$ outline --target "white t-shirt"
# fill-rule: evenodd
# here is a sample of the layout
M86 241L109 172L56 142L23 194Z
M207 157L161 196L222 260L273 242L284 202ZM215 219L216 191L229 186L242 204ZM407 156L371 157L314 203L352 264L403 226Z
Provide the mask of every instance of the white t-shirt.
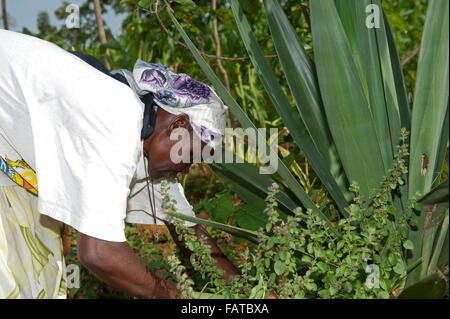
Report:
M124 221L139 223L153 223L147 191L143 186L142 142L140 138L143 114L143 104L129 87L95 69L77 57L47 41L15 32L0 30L0 134L0 155L6 155L14 160L22 158L35 169L38 185L38 212L70 225L84 234L104 240L121 242L126 240L124 232ZM177 207L181 213L194 215L179 183L171 181L169 193L177 200ZM161 214L159 187L156 183L155 190L157 217L166 218ZM0 187L13 183L0 171Z

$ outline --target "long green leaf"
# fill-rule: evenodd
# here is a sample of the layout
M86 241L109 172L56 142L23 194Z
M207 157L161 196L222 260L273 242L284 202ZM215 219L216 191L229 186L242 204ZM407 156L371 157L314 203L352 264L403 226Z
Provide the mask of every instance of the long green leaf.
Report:
M442 129L441 134L440 140L438 148L438 153L436 157L436 161L434 175L435 177L433 182L432 187L436 187L441 181L442 174L444 167L445 157L447 150L449 139L449 108L447 105L447 110Z
M410 265L419 258L422 260L421 264L411 272L407 279L407 284L409 285L423 278L429 274L429 266L436 240L436 234L445 214L445 210L449 208L449 179L432 190L417 201L420 207L412 217L416 226L410 229L408 238L413 242L414 246L413 250L409 251L407 259L408 265ZM439 262L439 257L443 254L439 252L437 257ZM443 236L447 236L444 232Z
M449 180L446 180L428 193L423 196L419 199L416 201L423 206L431 206L435 204L444 203L449 201Z
M307 128L322 156L330 163L329 154L329 149L333 143L324 112L314 63L308 55L295 31L277 0L264 0L264 8L267 16L267 20L277 53L293 97L296 102L297 108ZM256 60L261 52L254 52L255 60L260 69L264 69L271 68L263 64L264 62ZM255 44L250 34L247 39L248 47ZM272 75L262 75L267 78ZM272 81L268 78L267 82Z
M331 135L326 118L314 63L308 55L295 31L283 10L276 0L264 0L264 6L272 37L292 95L296 103L297 108L306 127L314 143L320 153L326 161L332 174L340 188L340 191L345 194L348 188L348 184ZM328 178L326 174L320 178ZM310 159L312 163L315 159ZM338 196L339 200L343 198Z
M248 203L250 203L255 200L260 200L264 201L268 194L268 187L273 183L277 182L272 176L259 174L257 167L248 163L216 163L212 165L215 172L222 178L224 178L230 182L229 185L238 195ZM279 207L285 211L292 213L295 208L299 206L299 202L289 196L291 195L285 187L280 183L280 190L275 197L279 203ZM238 187L242 187L243 189L239 188L235 189L236 185Z
M449 237L449 230L447 230L447 233L446 233L443 246L441 250L441 254L439 257L437 265L438 268L441 269L449 264L449 246L450 242Z
M343 165L349 180L359 182L362 196L367 196L373 188L378 186L385 171L371 112L351 52L341 21L333 1L311 1L310 5L314 52L319 82L329 126Z
M392 65L392 70L396 89L397 103L399 110L400 117L401 123L401 127L406 129L410 133L411 119L410 102L408 98L406 86L406 82L405 82L401 63L399 55L392 30L388 22L388 21L385 13L383 9L383 19L385 26L387 40L390 54L391 58L390 58Z
M389 49L393 75L396 89L397 103L399 109L400 119L400 126L410 132L411 122L410 102L408 98L400 57L396 45L393 33L386 16L386 15L383 9L383 19L385 26L387 40ZM402 179L406 182L398 188L400 189L399 194L394 194L394 204L398 211L405 211L407 206L408 192L408 174L403 174ZM409 158L406 159L407 166L409 162ZM409 138L408 143L409 145Z
M194 57L210 81L224 101L231 109L234 114L244 128L253 128L257 132L256 128L252 122L248 118L237 103L223 85L202 57L179 23L170 11L169 14L174 24L188 46ZM278 173L284 180L297 197L307 209L310 209L323 219L328 228L334 235L339 237L339 235L329 220L315 205L301 187L293 175L280 159L278 157ZM266 139L258 133L258 138ZM271 147L267 145L268 148Z
M449 226L449 214L448 210L447 210L443 221L441 227L439 235L434 248L433 250L433 254L429 263L428 268L427 274L429 275L435 272L436 268L438 264L439 257L441 256L442 250L444 248L444 244L448 230Z
M386 33L384 21L380 21L380 28L369 28L366 24L367 16L366 9L371 5L379 10L382 10L379 0L367 0L353 1L337 0L336 4L349 45L369 106L372 115L379 147L382 154L383 162L386 173L392 162L395 146L399 143L400 129L400 117L395 83L392 68L391 58ZM382 14L379 19L383 19Z
M347 204L343 195L330 171L324 158L320 153L311 137L312 136L304 122L293 108L276 78L274 73L270 66L249 25L237 0L232 0L231 5L236 22L247 51L266 90L284 123L289 130L295 141L308 159L311 165L330 193L342 213L346 214L345 208Z
M435 163L438 156L444 122L448 107L449 95L449 1L430 0L424 29L418 66L416 88L412 116L411 143L409 173L409 197L413 196L417 191L423 194L429 191L436 177L434 173L436 166L441 167L441 163Z
M248 240L257 244L258 240L258 236L257 232L248 230L234 226L213 221L195 217L189 215L178 213L170 212L169 214L174 217L184 220L199 224L205 225L210 227L222 230L231 234Z

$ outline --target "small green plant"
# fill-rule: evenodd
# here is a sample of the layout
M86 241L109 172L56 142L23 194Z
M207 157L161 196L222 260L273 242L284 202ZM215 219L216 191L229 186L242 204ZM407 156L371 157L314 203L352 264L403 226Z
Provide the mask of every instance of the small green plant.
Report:
M275 196L279 190L278 184L274 183L270 186L266 200L268 221L265 227L258 230L258 244L248 247L239 257L241 274L227 281L221 279L222 271L216 268L209 247L201 240L197 240L193 234L193 230L185 227L182 221L174 220L179 239L184 238L187 246L193 252L190 260L194 269L209 281L202 291L225 298L265 298L272 292L280 298L388 298L395 296L407 275L405 256L406 251L413 248L412 242L408 240L408 224L416 201L411 201L405 212L399 212L395 207L392 193L403 183L402 176L408 172L404 158L408 156L407 133L403 128L401 132L401 143L388 176L384 177L380 186L367 199L360 195L358 183L353 182L350 190L355 194L354 201L348 208L349 218L341 219L334 222L339 235L330 232L323 220L310 210L296 209L294 215L283 219L277 210L277 203ZM187 278L177 257L171 257L172 271L177 273L178 285L185 297L199 296L192 291L193 282ZM164 199L163 206L167 213L176 212L172 201L167 193L167 186L162 186Z

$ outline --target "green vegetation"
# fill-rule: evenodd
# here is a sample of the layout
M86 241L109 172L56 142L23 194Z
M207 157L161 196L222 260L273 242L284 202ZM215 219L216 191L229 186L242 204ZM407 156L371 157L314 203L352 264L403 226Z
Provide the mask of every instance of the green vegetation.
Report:
M193 235L193 230L184 226L181 220L175 220L177 234L186 240L187 246L193 253L190 261L195 271L207 280L200 292L195 292L192 280L183 272L184 268L175 255L171 256L170 262L178 280L178 286L186 298L265 298L272 292L281 298L384 298L397 297L404 287L405 279L418 263L408 267L406 255L414 248L413 242L408 239L408 228L412 223L412 217L418 204L416 198L410 201L404 214L397 216L396 208L391 194L404 182L400 177L408 171L404 160L408 156L407 133L404 129L401 136L402 143L395 156L392 168L378 189L373 192L367 201L362 198L357 183L353 183L350 190L355 194L354 201L347 210L349 216L335 222L338 237L324 226L323 220L308 210L304 213L301 208L294 209L294 216L289 216L284 221L279 215L275 196L280 187L275 183L269 187L266 201L267 207L264 211L268 218L267 224L258 230L257 239L258 243L246 248L242 253L234 257L241 261L240 266L242 274L228 281L220 279L221 271L216 268L209 249ZM443 275L434 279L441 282L440 286L430 290L410 292L410 296L415 296L419 293L426 297L441 296L446 292ZM172 215L177 212L164 186L162 190L165 197L164 208Z
M259 175L258 167L249 163L198 165L181 181L196 212L210 219L203 220L228 256L241 266L243 274L230 285L221 281L202 243L192 242L194 253L190 264L180 265L172 248L169 260L160 248L162 243L149 238L131 225L127 225L128 240L153 270L161 269L161 275L177 281L187 297L206 297L198 292L227 297L264 297L271 291L284 298L338 298L443 297L448 291L448 84L448 0L383 1L380 29L366 28L367 4L381 5L379 0L346 1L342 0L318 1L271 0L223 1L213 10L213 1L102 0L103 9L125 14L122 34L115 38L106 27L108 43L102 45L98 40L93 10L88 1L81 8L81 29L71 30L50 26L46 12L38 16L39 36L69 49L82 50L108 62L112 68L132 68L136 59L162 63L212 85L230 109L229 127L277 127L281 133L270 138L278 140L278 172L272 175ZM83 270L82 289L72 292L74 297L126 297L99 284ZM366 268L369 264L377 266L380 274L379 288L369 289L365 284L367 277ZM181 235L189 239L189 231L178 226ZM56 14L64 20L64 3ZM247 153L233 150L245 159ZM76 261L73 252L67 262ZM173 245L170 238L164 244Z

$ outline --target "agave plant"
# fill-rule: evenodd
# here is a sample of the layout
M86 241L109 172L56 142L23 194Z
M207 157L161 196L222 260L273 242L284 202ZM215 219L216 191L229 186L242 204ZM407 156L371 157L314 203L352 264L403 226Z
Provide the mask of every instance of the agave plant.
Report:
M409 173L402 178L404 183L394 195L397 214L403 214L409 199L419 196L422 207L413 218L415 226L409 229L409 238L415 246L407 260L413 271L409 274L404 292L407 297L416 294L426 285L442 284L437 273L439 266L448 262L448 180L441 184L441 174L448 142L449 60L449 2L445 0L430 0L424 29L418 66L416 87L413 102L408 99L400 61L392 31L379 0L366 0L350 1L342 0L310 1L310 12L314 61L309 55L277 0L263 0L264 8L276 50L296 107L292 107L255 37L238 1L231 0L231 7L243 42L254 66L267 92L285 125L329 193L342 215L346 216L351 196L347 191L350 182L355 181L359 184L362 196L367 197L389 171L400 137L401 127L411 132L410 144ZM290 162L278 158L278 173L271 176L258 174L257 168L249 164L215 164L214 168L246 202L263 201L272 182L282 180L283 187L277 197L281 209L288 213L293 211L299 204L313 211L322 218L330 230L334 229L327 213L320 211L308 196L290 170ZM170 16L203 71L244 128L256 128L203 59L170 10ZM379 8L379 25L372 27L366 25L369 5ZM250 238L255 234L249 231L244 235Z

